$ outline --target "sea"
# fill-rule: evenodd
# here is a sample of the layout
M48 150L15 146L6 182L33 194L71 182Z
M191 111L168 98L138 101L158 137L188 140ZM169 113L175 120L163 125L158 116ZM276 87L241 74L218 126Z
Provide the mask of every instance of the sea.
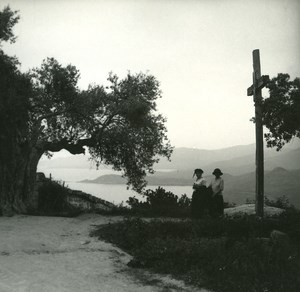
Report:
M117 172L110 169L101 169L97 170L95 169L61 168L43 168L39 167L37 172L43 172L49 179L50 175L52 179L58 181L71 189L75 190L79 190L85 192L102 199L113 203L117 205L122 204L127 205L126 201L127 201L129 197L134 197L134 196L140 200L146 199L140 194L127 187L125 184L105 184L87 183L82 181L87 179L91 180L95 179L100 176L108 174L121 174ZM164 189L171 192L180 197L181 195L185 194L190 198L192 194L192 186L167 186L161 185ZM156 190L158 186L147 186L146 189Z

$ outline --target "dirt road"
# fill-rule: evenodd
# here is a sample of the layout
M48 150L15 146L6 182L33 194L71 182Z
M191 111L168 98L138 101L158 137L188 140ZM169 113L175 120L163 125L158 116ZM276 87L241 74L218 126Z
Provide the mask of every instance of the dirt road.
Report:
M108 243L89 237L89 232L97 225L119 220L120 218L89 214L73 218L24 216L0 217L0 292L52 292L121 291L141 291L145 292L152 291L205 291L185 286L181 281L177 281L169 277L162 277L142 270L130 268L126 265L131 258L128 254Z

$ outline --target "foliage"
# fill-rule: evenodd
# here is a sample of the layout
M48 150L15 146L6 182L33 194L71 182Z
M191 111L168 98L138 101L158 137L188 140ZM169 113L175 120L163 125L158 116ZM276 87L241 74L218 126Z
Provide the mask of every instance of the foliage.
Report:
M161 96L158 81L152 76L141 73L133 75L129 73L122 81L116 75L110 74L108 80L110 84L108 87L98 86L91 86L86 90L80 91L77 86L79 72L72 64L64 67L51 57L43 62L41 68L34 69L31 73L35 94L30 101L33 110L29 113L31 118L30 124L31 133L38 137L39 144L43 151L58 151L64 148L73 154L85 153L84 146L88 146L90 154L97 163L111 164L115 170L123 170L124 176L128 178L128 182L135 190L140 191L145 185L144 177L147 171L153 172L152 165L158 161L157 155L169 157L172 149L167 139L164 123L165 119L160 115L155 115L156 107L155 100Z
M0 146L1 153L0 160L1 162L10 161L12 158L9 150L13 148L17 142L23 143L24 137L28 134L26 127L26 123L28 119L28 98L32 93L30 81L27 75L20 72L18 68L19 63L16 58L7 56L0 47L0 117ZM15 42L15 37L12 30L13 26L18 22L19 18L16 11L12 11L7 5L0 13L0 44L5 41Z
M300 283L300 249L300 212L295 210L291 210L275 218L266 218L261 220L251 216L233 218L198 220L167 221L155 220L149 222L139 219L127 219L122 222L99 227L93 235L118 245L133 255L134 259L129 264L130 266L149 268L157 272L167 273L183 279L188 283L202 287L210 288L216 291L298 291ZM270 238L270 232L275 229L287 233L291 241L283 243Z
M23 143L28 133L26 125L28 118L28 99L32 92L29 78L24 74L20 73L17 67L18 64L16 60L5 55L0 48L0 93L1 91L0 100L0 122L1 156L2 160L13 159L9 154L11 149L18 143Z
M279 150L294 137L300 138L300 78L295 78L292 82L289 75L280 73L278 76L270 80L266 87L269 89L269 98L264 99L262 104L263 110L263 124L268 128L269 132L265 134L268 147L275 147Z
M11 209L11 205L16 206L19 202L13 196L17 188L21 189L20 194L27 188L24 184L22 190L19 186L22 180L18 177L22 169L22 165L16 156L22 157L26 156L25 150L27 145L24 143L28 134L27 122L29 118L28 114L29 102L29 97L33 93L29 77L25 74L21 73L18 68L19 63L16 58L7 56L3 51L1 47L1 43L5 41L14 42L15 38L12 29L13 25L18 21L19 17L7 7L0 11L0 211L5 212L12 213ZM23 198L27 198L24 194ZM20 209L23 207L18 205Z
M288 198L286 196L282 196L274 200L270 199L266 196L265 197L265 205L268 206L279 208L287 210L288 209L294 208L290 203Z
M160 216L183 217L188 217L191 201L185 194L179 197L159 186L156 190L151 190L149 189L143 192L143 196L147 199L145 201L141 200L141 201L134 197L130 197L127 201L128 204L131 208L133 213L145 216Z
M15 42L16 38L12 30L14 26L18 21L20 17L17 15L17 11L12 11L9 6L7 6L1 11L0 12L0 46L2 41L10 41L10 43L11 43Z

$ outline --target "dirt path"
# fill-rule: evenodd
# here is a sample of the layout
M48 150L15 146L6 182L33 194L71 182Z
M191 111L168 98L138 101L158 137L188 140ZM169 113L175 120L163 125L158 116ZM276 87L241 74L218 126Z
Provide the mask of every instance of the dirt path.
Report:
M74 218L48 217L20 216L9 217L0 217L0 292L42 292L55 292L120 291L141 291L145 292L152 291L205 291L185 286L181 281L177 281L167 277L163 277L140 270L129 268L126 264L130 260L130 256L112 245L88 236L93 226L119 220L120 218L88 214Z

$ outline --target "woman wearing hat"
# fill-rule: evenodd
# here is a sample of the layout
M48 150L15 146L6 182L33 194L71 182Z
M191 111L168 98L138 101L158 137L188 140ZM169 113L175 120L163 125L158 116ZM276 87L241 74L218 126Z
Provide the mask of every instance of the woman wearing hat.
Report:
M211 182L209 186L212 190L211 209L211 214L214 216L222 216L224 213L224 204L222 191L224 190L224 180L220 177L223 175L222 171L218 168L216 168L213 172L212 174L216 176L215 177Z
M202 177L203 173L202 169L199 168L194 170L193 178L194 177L196 176L196 180L193 186L194 191L193 192L191 204L191 214L193 218L200 218L204 215L206 208L208 211L208 202L207 193L206 180Z

